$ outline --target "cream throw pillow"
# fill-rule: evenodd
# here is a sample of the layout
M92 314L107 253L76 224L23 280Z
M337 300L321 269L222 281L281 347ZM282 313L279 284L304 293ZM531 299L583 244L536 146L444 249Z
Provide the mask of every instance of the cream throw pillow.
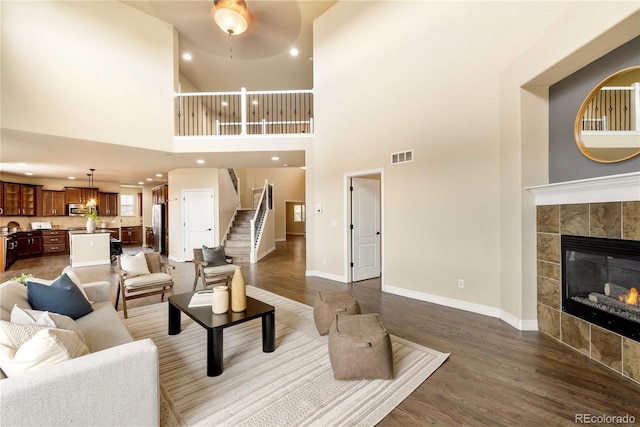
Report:
M150 274L146 259L144 252L141 252L133 256L125 254L121 256L120 260L122 269L126 272L128 277L134 277L140 275Z
M12 377L78 357L89 354L88 348L75 332L36 325L29 325L0 321L0 367L7 377Z
M60 329L68 330L76 332L81 340L86 344L86 340L82 331L74 320L67 316L46 311L23 309L16 305L14 305L11 313L11 317L10 321L14 323L27 324L32 324Z

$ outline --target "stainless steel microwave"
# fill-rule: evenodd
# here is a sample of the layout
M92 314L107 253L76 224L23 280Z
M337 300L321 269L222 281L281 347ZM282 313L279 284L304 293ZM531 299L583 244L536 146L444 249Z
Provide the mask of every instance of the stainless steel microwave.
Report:
M83 216L88 212L90 208L82 204L68 204L68 215L71 216ZM99 210L98 209L97 207L91 209Z

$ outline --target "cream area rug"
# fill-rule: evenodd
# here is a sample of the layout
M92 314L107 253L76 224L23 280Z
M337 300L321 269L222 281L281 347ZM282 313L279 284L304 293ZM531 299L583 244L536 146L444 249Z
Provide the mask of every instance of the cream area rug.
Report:
M327 337L319 336L315 326L311 307L248 285L246 294L276 307L276 350L272 353L262 353L261 319L257 319L224 329L224 372L219 377L206 377L206 330L185 315L181 315L182 331L179 335L167 335L168 302L130 309L128 319L123 320L135 339L151 338L159 348L160 378L164 393L169 396L163 404L163 413L169 408L176 413L176 420L163 422L171 425L177 420L179 424L211 426L374 426L423 382L450 356L416 344L395 336L391 335L394 358L394 380L373 380L339 381L334 379L328 354Z

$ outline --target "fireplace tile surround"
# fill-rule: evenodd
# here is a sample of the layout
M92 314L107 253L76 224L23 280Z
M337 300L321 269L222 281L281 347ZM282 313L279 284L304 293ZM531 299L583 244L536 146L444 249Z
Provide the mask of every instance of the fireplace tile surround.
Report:
M583 192L578 183L571 183L565 187L573 194L566 197L567 203L563 203L555 185L547 186L553 189L552 197L540 196L536 190L545 186L532 188L536 196L537 280L537 317L539 330L592 359L599 362L627 378L640 383L640 343L563 312L561 308L561 258L560 245L561 235L568 235L613 238L627 240L640 240L640 186L633 180L630 189L619 201L606 200L613 195L604 196L597 191L589 196L588 191L576 198L574 194ZM585 180L588 187L595 180Z

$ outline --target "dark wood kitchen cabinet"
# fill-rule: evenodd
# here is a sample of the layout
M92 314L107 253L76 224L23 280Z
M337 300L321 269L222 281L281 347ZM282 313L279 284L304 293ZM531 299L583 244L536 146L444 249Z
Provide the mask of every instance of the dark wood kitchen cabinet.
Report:
M66 204L86 204L89 200L93 199L97 204L98 200L98 188L70 187L65 187L65 198Z
M145 246L151 248L155 247L154 246L154 239L153 228L151 227L146 227L145 232Z
M100 216L119 216L118 207L118 199L119 193L98 192L98 210Z
M152 204L164 204L168 202L168 185L164 184L166 185L163 185L152 188Z
M39 186L4 182L3 185L3 191L4 213L5 216L34 216L37 212L37 192Z
M53 254L60 254L69 253L68 246L68 234L66 231L56 230L47 230L42 232L42 252L44 255Z
M65 191L61 191L43 190L42 193L42 216L63 216L67 215L65 207Z
M120 239L122 245L142 245L142 226L125 226L121 228L121 234Z
M42 235L42 231L23 231L17 233L17 257L28 257L32 256L41 255L43 247Z
M9 235L5 238L6 240L6 246L5 248L6 252L6 256L5 260L6 260L5 268L7 268L11 265L17 260L18 256L18 248L17 235L14 233Z
M2 216L5 214L4 209L4 183L2 182L0 182L0 216Z

